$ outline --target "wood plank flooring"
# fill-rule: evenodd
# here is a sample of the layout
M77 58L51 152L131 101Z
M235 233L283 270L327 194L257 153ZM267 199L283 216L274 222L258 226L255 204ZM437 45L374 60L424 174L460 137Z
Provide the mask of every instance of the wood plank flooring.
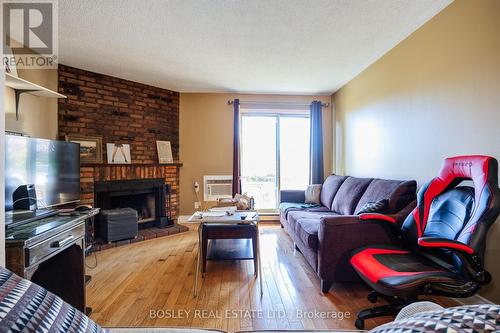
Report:
M368 288L362 283L335 284L327 295L320 293L319 280L300 253L294 251L292 241L279 225L261 225L261 241L262 271L264 286L262 299L259 292L259 285L254 276L252 261L208 261L206 278L198 280L201 287L198 298L193 298L193 292L197 246L197 225L190 225L190 231L176 235L151 240L98 252L87 258L87 271L93 278L87 287L87 306L94 308L91 318L106 327L153 326L168 326L214 328L230 331L262 329L353 329L355 317L358 310L372 305L367 301ZM390 321L390 317L366 321L366 329ZM439 299L435 299L445 307L458 304L455 300ZM94 264L95 257L97 262L96 268L88 268Z

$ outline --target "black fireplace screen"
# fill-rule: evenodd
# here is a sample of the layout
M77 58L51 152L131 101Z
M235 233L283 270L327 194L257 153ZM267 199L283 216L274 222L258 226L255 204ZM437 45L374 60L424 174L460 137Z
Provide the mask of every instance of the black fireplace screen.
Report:
M139 223L154 222L159 226L167 226L172 224L172 220L170 214L170 189L169 185L165 183L164 179L143 179L139 180L128 180L102 181L94 183L94 190L95 206L102 209L129 208L135 209L138 213L139 219Z

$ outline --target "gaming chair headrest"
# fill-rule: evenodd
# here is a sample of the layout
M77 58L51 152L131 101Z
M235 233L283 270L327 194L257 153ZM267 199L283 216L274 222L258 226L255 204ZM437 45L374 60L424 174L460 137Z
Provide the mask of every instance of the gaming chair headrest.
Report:
M441 189L441 193L449 188L458 185L461 181L469 179L473 181L475 190L475 196L477 201L485 185L490 184L493 186L498 187L498 163L492 156L472 155L470 156L458 156L445 159L438 176L435 180L441 183L445 187Z
M430 182L424 192L422 200L419 200L419 204L414 213L417 224L417 233L420 238L426 226L432 200L444 192L456 186L464 180L472 180L474 188L475 204L472 220L476 220L480 217L476 214L478 207L486 207L483 201L487 200L498 191L498 164L497 160L490 156L474 155L469 156L458 156L445 159L438 176Z

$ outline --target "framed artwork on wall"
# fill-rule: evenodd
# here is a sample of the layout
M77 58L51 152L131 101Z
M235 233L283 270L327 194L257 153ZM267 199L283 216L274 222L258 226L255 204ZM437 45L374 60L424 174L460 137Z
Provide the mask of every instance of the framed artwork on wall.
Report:
M109 164L131 164L130 144L112 143L107 143L107 160Z
M102 138L95 136L84 136L68 135L64 138L69 142L80 143L80 163L83 164L102 163Z
M161 164L173 163L173 159L170 141L156 141L157 146L157 150L159 162Z

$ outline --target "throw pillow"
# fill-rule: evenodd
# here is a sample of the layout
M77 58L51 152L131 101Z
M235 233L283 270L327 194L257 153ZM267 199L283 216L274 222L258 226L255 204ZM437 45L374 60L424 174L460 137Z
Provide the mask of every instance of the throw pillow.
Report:
M305 193L305 203L318 204L320 203L320 194L322 186L322 184L311 184L306 188Z
M374 202L368 202L364 204L359 212L359 214L368 213L385 213L388 207L388 200L386 199L382 199Z

